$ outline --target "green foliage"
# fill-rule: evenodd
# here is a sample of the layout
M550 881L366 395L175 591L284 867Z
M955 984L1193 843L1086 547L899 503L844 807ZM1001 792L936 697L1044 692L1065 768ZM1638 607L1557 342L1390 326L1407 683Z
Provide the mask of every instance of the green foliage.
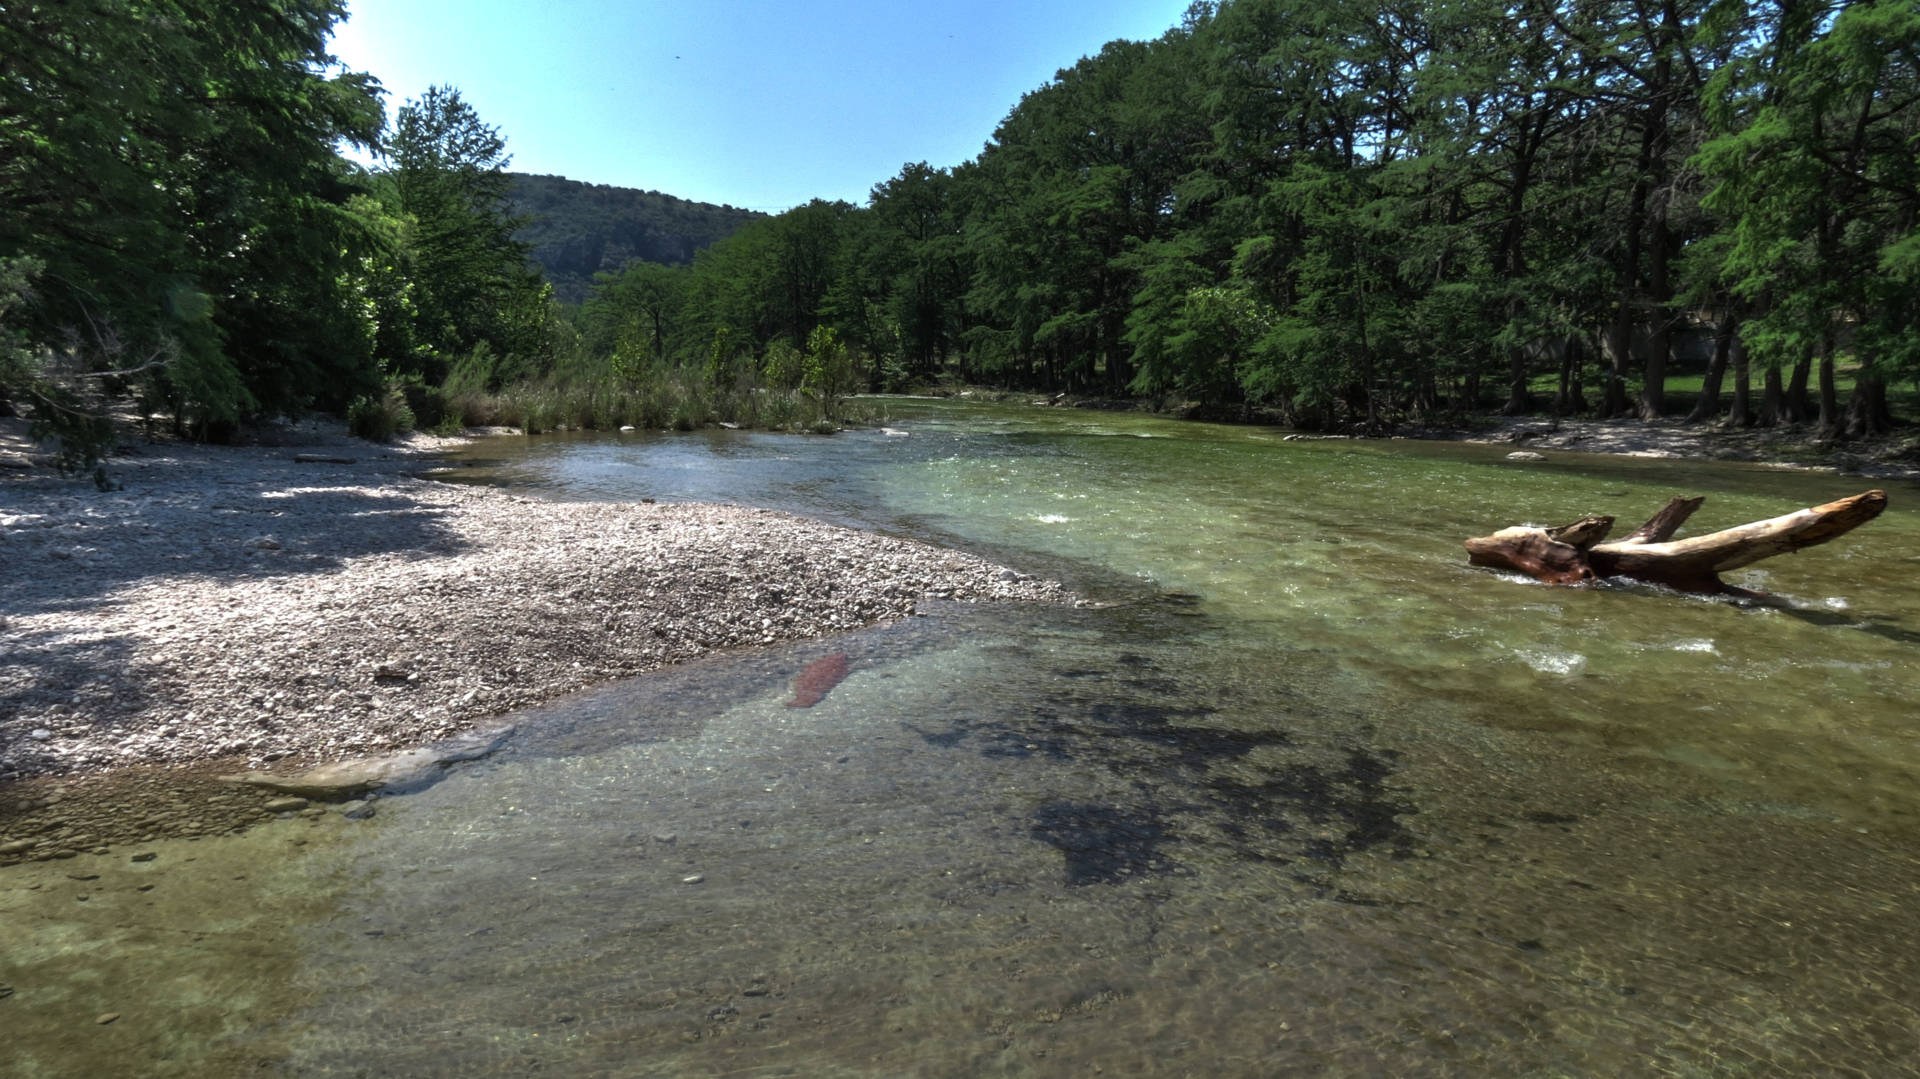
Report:
M377 395L361 396L350 403L346 415L349 432L357 437L375 442L388 442L396 435L414 430L416 423L416 416L409 406L403 385L396 383Z
M437 431L445 426L449 415L447 390L428 384L419 375L406 375L389 380L389 390L399 394L410 419L399 429L404 430L420 428Z
M336 144L373 145L383 122L372 79L331 66L324 45L345 8L336 0L299 0L239 5L197 0L77 0L0 8L0 55L8 58L0 88L0 258L29 257L44 268L31 303L13 313L13 330L111 397L132 392L188 429L210 436L255 413L338 403L375 381L376 365L353 276L376 243L351 207L365 177L336 154Z
M555 358L549 333L551 291L526 264L527 248L513 237L519 222L509 214L506 146L497 129L484 123L453 87L436 86L398 110L394 134L386 145L391 164L381 175L383 199L408 225L403 239L410 268L413 335L420 348L403 357L386 357L396 370L439 382L448 375L448 358L469 354L484 341L495 356L491 388L549 371Z
M57 464L67 473L92 472L96 483L104 490L108 485L101 463L113 442L115 433L94 382L72 366L71 359L33 345L27 331L16 327L21 313L31 300L34 282L43 269L39 261L28 257L0 258L0 415L9 415L24 407L31 439L53 439L57 445Z
M779 339L768 345L763 363L764 378L770 387L784 391L794 390L800 386L806 374L806 359L800 350L784 339Z
M1717 72L1711 88L1718 136L1703 147L1695 161L1714 185L1706 204L1728 218L1730 242L1718 246L1718 269L1734 293L1756 308L1744 331L1750 351L1764 362L1782 364L1847 343L1870 376L1883 379L1920 374L1920 144L1920 13L1910 3L1873 0L1843 4L1825 26L1806 20L1806 12L1782 8L1769 40L1746 62Z
M696 253L765 215L746 210L690 201L657 192L571 181L560 177L509 173L508 199L512 215L521 222L515 235L542 269L562 303L589 303L602 275L618 274L636 262L683 269L691 264Z
M802 359L802 387L816 395L821 402L825 418L830 421L838 417L841 400L855 389L856 371L850 351L831 327L817 326L808 336L806 351Z

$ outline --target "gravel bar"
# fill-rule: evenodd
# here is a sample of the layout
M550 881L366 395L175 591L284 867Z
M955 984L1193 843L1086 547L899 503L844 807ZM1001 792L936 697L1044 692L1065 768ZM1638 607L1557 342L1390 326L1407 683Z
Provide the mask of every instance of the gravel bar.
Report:
M852 530L777 512L719 504L561 502L419 479L442 440L379 448L309 424L275 446L209 447L174 442L139 446L110 463L119 490L105 492L42 468L0 470L0 782L224 758L237 767L283 766L375 754L443 738L510 710L717 651L810 638L911 615L920 599L1073 601L1061 586L952 550Z

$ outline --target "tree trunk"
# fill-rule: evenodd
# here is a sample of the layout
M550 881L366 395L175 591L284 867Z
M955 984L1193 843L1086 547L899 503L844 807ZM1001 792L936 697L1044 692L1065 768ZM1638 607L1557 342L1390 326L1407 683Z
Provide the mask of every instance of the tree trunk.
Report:
M1532 412L1532 402L1528 387L1528 373L1525 348L1512 346L1509 350L1509 397L1501 411L1502 415L1513 416L1524 415Z
M1750 408L1750 381L1749 358L1736 330L1731 335L1731 357L1734 369L1733 404L1727 420L1727 427L1744 428L1753 425L1753 417Z
M1763 392L1760 412L1756 422L1760 427L1775 427L1786 421L1786 409L1779 368L1771 365L1766 368L1763 378Z
M1626 379L1631 369L1631 324L1624 308L1608 328L1604 345L1607 356L1608 365L1600 412L1602 418L1616 417L1627 411Z
M1621 541L1602 543L1613 523L1612 517L1590 517L1560 528L1514 527L1465 542L1471 564L1519 571L1551 584L1577 584L1619 575L1688 592L1751 594L1722 582L1718 575L1767 558L1825 543L1877 517L1888 503L1884 491L1872 490L1848 498L1699 537L1675 541L1671 537L1705 500L1676 498L1633 534Z
M1783 400L1783 414L1786 422L1793 424L1806 422L1810 414L1808 385L1813 359L1811 352L1801 356L1794 368L1788 382Z
M1856 377L1855 387L1847 405L1844 436L1851 440L1883 436L1891 430L1893 422L1886 395L1886 383L1882 380L1863 373Z
M1699 397L1687 418L1688 423L1700 423L1710 421L1718 415L1721 386L1729 359L1734 332L1734 321L1729 317L1722 319L1715 336L1715 346Z
M1559 384L1555 404L1556 415L1561 416L1575 415L1585 410L1580 376L1581 372L1580 344L1577 338L1566 336L1557 340L1554 346L1559 372Z
M1842 419L1838 398L1831 344L1823 341L1822 351L1818 364L1818 408L1817 437L1823 440L1832 439L1841 434Z

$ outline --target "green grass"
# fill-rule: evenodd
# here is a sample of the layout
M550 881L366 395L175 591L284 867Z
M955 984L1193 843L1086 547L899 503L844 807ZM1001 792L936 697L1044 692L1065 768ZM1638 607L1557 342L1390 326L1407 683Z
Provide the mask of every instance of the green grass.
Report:
M1663 384L1667 414L1685 415L1692 409L1704 390L1705 370L1681 370L1669 372ZM1897 417L1920 419L1920 379L1888 386L1889 407ZM1529 392L1544 406L1549 406L1559 388L1558 371L1536 373L1528 381ZM1589 367L1582 375L1581 390L1590 407L1598 400L1604 381L1604 372ZM1842 402L1852 393L1859 368L1857 364L1843 363L1836 368L1836 383ZM1645 386L1643 374L1636 370L1625 379L1628 400L1636 399ZM1723 411L1730 406L1734 388L1733 372L1729 369L1722 381L1719 400ZM1750 392L1757 407L1763 386L1762 369L1756 364L1750 375ZM1490 384L1484 384L1483 392L1492 393L1496 389ZM1782 372L1784 380L1791 372Z
M823 433L844 425L874 422L881 416L878 403L846 398L826 399L807 391L772 389L744 379L724 388L715 388L696 369L665 368L636 381L611 377L591 380L542 379L504 387L498 394L462 393L448 401L449 414L465 426L511 426L533 434L558 430L614 430L626 426L650 430L691 430L722 422L757 429Z

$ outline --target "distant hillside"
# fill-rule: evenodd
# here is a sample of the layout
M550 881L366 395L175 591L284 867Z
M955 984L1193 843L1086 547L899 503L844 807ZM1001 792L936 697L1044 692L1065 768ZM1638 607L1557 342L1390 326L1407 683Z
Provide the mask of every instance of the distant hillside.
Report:
M596 272L617 269L632 258L680 266L691 262L696 251L729 235L761 214L732 207L693 202L657 192L571 181L561 176L513 174L510 196L514 213L531 219L517 237L533 246L532 258L543 267L559 298L569 303L583 300Z

